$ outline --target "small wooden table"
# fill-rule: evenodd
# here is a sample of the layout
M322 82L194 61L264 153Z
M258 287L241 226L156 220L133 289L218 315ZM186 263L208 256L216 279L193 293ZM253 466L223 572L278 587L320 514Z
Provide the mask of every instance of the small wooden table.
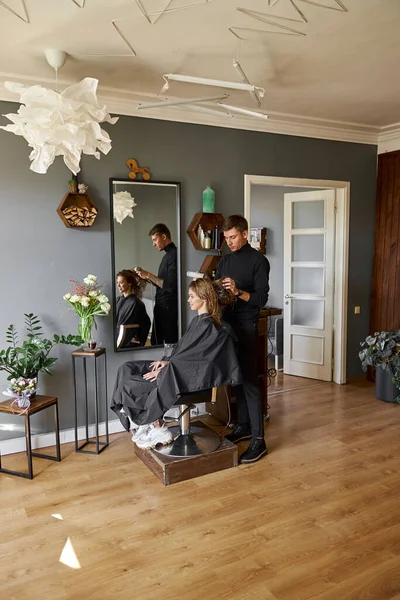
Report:
M106 348L98 348L94 350L85 350L81 349L72 352L73 374L74 381L75 417L75 451L79 453L92 454L100 454L104 449L108 447L109 443L107 391L107 373ZM82 359L83 364L85 399L85 441L79 445L78 424L78 411L76 365L77 359ZM103 357L104 379L104 400L105 418L106 442L100 441L99 426L99 412L100 408L99 399L97 358ZM87 360L93 361L93 390L95 414L94 431L94 439L90 439L89 434L89 415L88 392ZM85 447L95 445L95 450L84 449Z
M32 457L42 458L59 462L61 461L58 406L58 398L56 397L41 395L37 395L31 399L31 404L28 410L19 408L17 404L13 404L15 397L0 403L0 412L19 416L23 415L25 422L25 428L26 448L28 464L28 473L21 472L8 469L2 468L0 455L0 473L4 473L30 479L33 479L33 474ZM56 456L52 456L32 451L31 427L30 422L30 416L52 406L54 407L55 434L56 436Z

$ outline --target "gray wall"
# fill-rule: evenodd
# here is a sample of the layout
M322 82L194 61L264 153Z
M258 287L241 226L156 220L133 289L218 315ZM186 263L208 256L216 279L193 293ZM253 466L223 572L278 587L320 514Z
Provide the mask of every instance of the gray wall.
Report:
M251 227L267 227L266 248L266 255L270 263L270 291L268 305L283 308L283 284L284 254L284 194L311 191L315 191L319 188L303 188L280 186L256 185L252 185L250 201L251 203Z
M24 312L34 312L41 316L47 333L55 332L66 333L77 331L78 320L61 298L69 289L69 280L94 273L105 286L104 291L111 296L111 268L108 177L127 177L128 171L125 163L128 158L136 158L141 166L149 167L153 178L159 180L180 181L182 185L182 273L199 268L205 255L193 248L185 232L187 226L195 212L201 211L201 195L205 185L211 185L216 192L216 210L225 214L243 213L243 192L244 174L251 174L351 181L350 261L349 270L349 306L357 304L362 306L361 315L356 316L349 311L348 334L348 377L361 373L357 353L359 343L368 333L373 244L377 150L376 146L346 143L128 117L121 117L116 126L107 126L113 141L113 150L99 161L91 157L83 157L80 180L89 185L89 190L99 210L99 216L90 230L68 230L55 211L65 192L70 174L59 157L46 175L38 175L29 170L29 149L24 139L0 130L0 188L1 287L0 340L5 343L2 331L12 322L21 327ZM41 392L57 394L60 400L61 428L67 428L73 425L73 391L70 348L57 348L54 355L60 357L53 377L41 376ZM154 350L117 354L113 353L112 318L103 316L99 321L99 338L107 344L110 393L118 365L130 359L156 358L161 354ZM16 104L0 103L1 113L16 112ZM50 425L38 415L36 429L50 429ZM0 423L16 422L9 418L2 416ZM187 287L188 279L183 275L183 290ZM6 119L0 118L0 124L7 124Z

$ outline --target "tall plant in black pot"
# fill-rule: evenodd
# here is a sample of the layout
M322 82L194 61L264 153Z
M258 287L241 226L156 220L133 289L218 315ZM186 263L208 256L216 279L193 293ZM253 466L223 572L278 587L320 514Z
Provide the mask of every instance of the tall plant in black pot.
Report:
M376 369L376 397L381 400L400 403L400 329L394 332L377 332L367 337L365 341L361 343L361 348L359 355L363 370L366 371L368 367L372 367Z

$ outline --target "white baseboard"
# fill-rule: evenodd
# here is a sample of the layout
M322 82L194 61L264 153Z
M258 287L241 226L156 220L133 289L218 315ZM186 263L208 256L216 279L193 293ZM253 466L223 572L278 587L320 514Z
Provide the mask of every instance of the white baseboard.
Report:
M0 442L0 454L3 456L10 454L22 452L26 451L25 436L9 439ZM32 435L32 450L51 446L55 446L55 432L51 433ZM60 431L60 444L75 442L75 437L74 428ZM115 419L108 422L109 432L111 434L125 431L119 419ZM86 428L83 426L78 428L78 439L82 440L86 438ZM105 422L99 423L99 435L105 435ZM89 425L89 437L95 437L95 425Z

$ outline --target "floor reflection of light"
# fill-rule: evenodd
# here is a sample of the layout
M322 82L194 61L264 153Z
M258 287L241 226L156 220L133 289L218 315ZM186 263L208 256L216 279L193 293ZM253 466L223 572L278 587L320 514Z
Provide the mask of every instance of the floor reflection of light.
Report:
M80 569L81 567L78 559L76 555L69 537L68 538L62 551L59 561L69 567L75 569Z
M52 514L51 516L55 518L55 519L62 520L63 520L63 517L59 514Z

